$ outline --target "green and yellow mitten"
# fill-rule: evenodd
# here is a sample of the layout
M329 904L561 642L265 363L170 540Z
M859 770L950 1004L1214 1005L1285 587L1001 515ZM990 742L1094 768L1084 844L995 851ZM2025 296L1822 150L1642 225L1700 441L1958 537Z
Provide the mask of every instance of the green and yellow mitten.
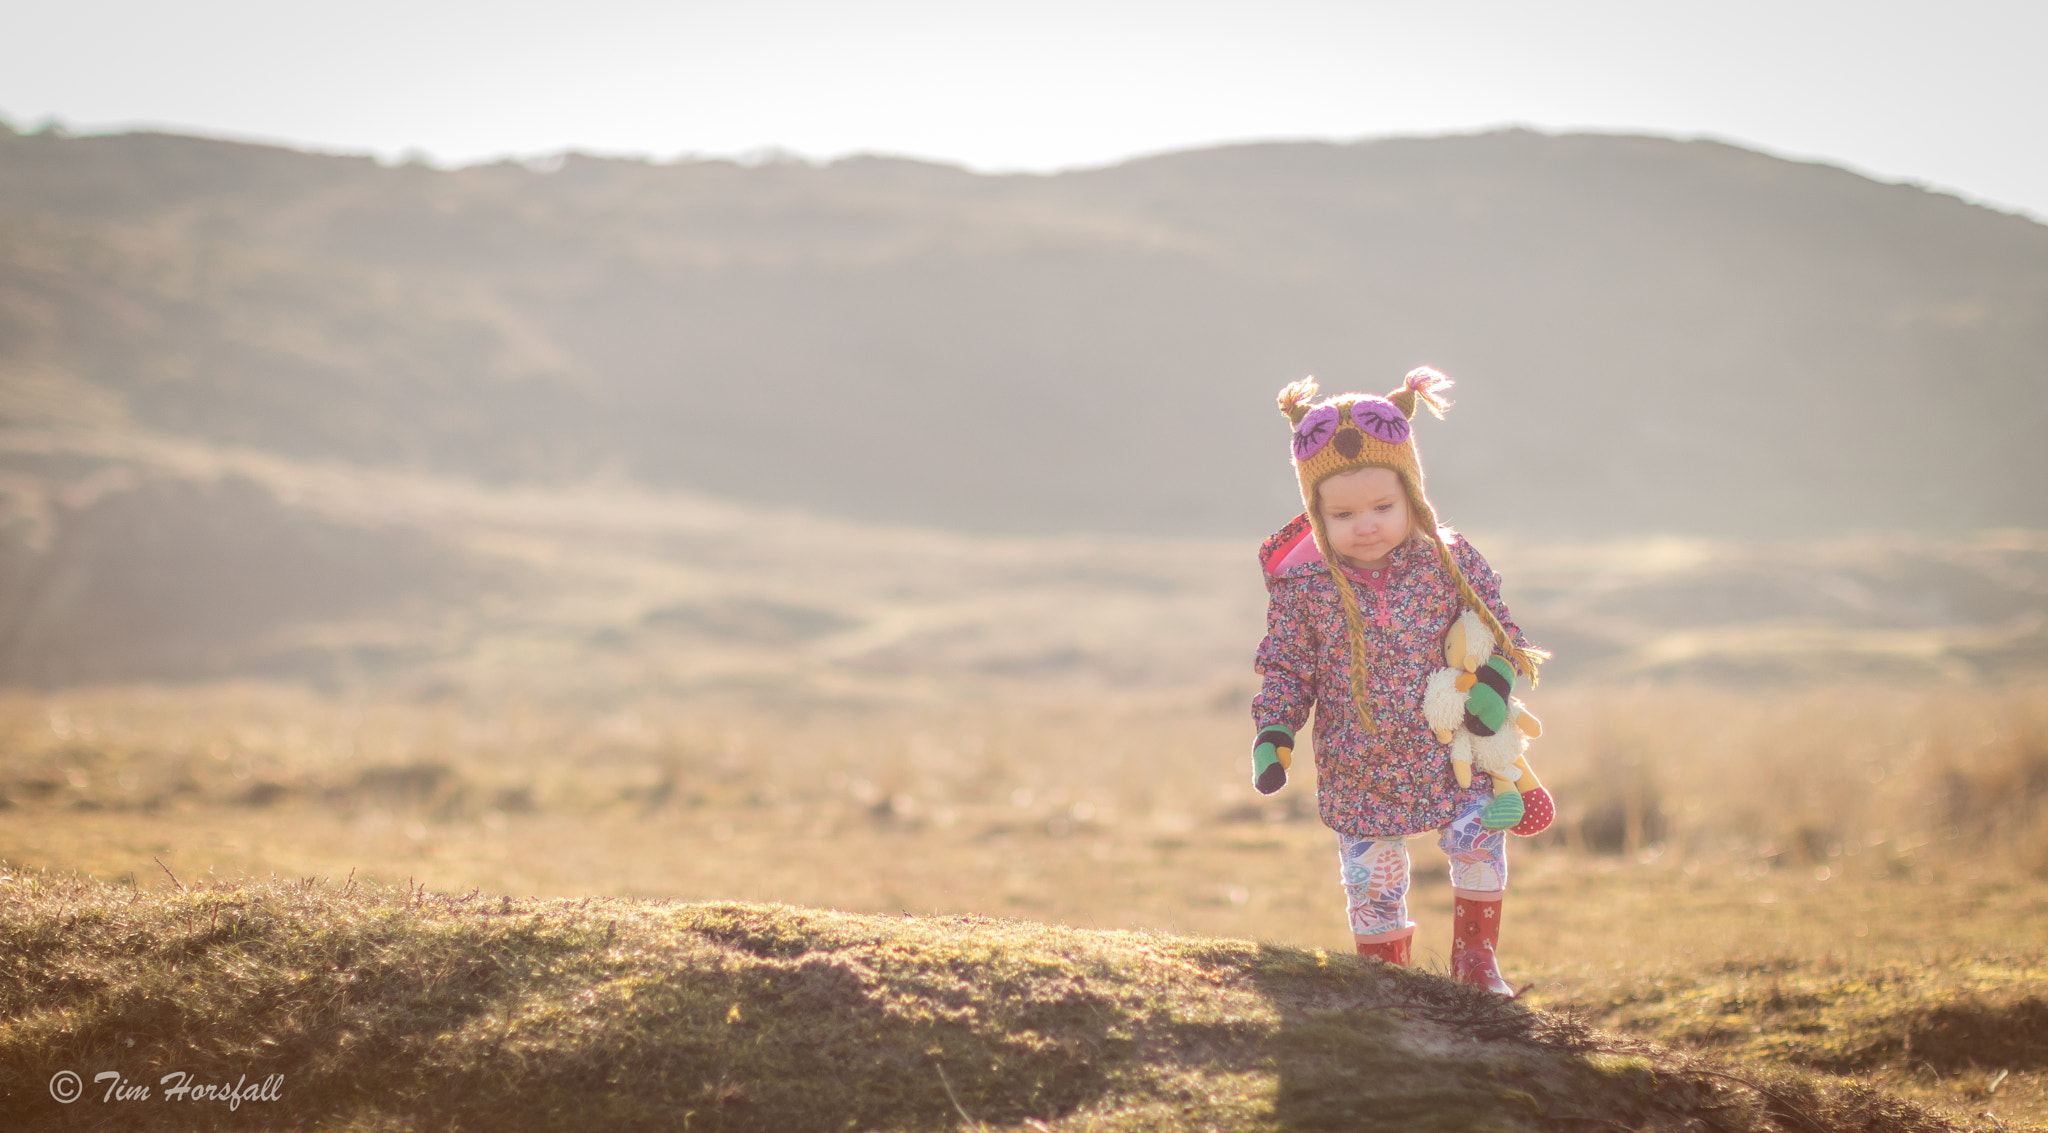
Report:
M1496 653L1468 676L1459 678L1458 684L1467 689L1466 710L1463 726L1479 739L1474 743L1490 743L1509 723L1516 675L1509 663ZM1482 814L1481 827L1490 831L1510 829L1520 824L1525 818L1525 804L1517 784L1495 772L1492 777L1496 793Z
M1258 791L1269 795L1278 791L1287 782L1287 770L1291 765L1294 736L1293 730L1283 725L1274 724L1264 727L1257 736L1253 753L1255 786Z
M1476 736L1492 736L1509 721L1509 709L1516 677L1513 669L1507 660L1497 654L1490 657L1476 671L1458 679L1457 686L1467 691L1465 726Z

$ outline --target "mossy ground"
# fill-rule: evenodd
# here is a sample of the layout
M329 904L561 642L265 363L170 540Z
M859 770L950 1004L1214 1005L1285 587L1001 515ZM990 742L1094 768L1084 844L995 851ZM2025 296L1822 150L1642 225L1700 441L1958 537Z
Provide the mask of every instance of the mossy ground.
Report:
M1935 863L1913 878L1879 878L1810 867L1777 869L1764 874L1704 866L1558 860L1552 868L1526 873L1518 887L1509 971L1535 983L1534 1004L1580 1014L1595 1025L1748 1064L1807 1068L1856 1077L1937 1107L1968 1115L1991 1112L2005 1122L2048 1122L2048 887L2037 880L1995 876L1969 862Z
M8 1128L608 1129L1457 1130L1641 1129L1646 1130L1938 1130L1970 1127L1863 1084L1793 1067L1742 1067L1593 1029L1580 1018L1484 996L1422 971L1388 971L1347 956L1252 942L1075 929L979 917L857 915L773 905L458 896L296 882L146 890L19 870L0 885L0 1117ZM284 1075L274 1101L104 1100L94 1075L111 1070L144 1085L175 1069L219 1083ZM82 1075L85 1097L60 1106L47 1084L62 1069Z
M363 1129L621 1124L803 1128L817 1114L906 1128L973 1122L1089 1128L1409 1127L1444 1112L1431 1091L1533 1099L1455 1118L1565 1128L1678 1126L1682 1105L1635 1119L1616 1085L1636 1059L1756 1096L1642 1040L1664 1044L1786 1093L1837 1074L1985 1128L2048 1123L2048 714L2043 696L1801 692L1771 699L1674 688L1547 699L1544 774L1565 802L1553 835L1517 843L1503 965L1515 982L1534 981L1528 1034L1446 1061L1378 1036L1432 1025L1386 997L1303 1001L1311 984L1199 959L1257 938L1264 963L1349 949L1329 832L1315 823L1311 780L1249 803L1240 707L822 714L768 719L646 701L616 715L376 699L361 705L241 687L0 696L0 861L17 863L0 932L5 1068L42 1100L58 1054L123 1070L248 1071L287 1063L290 1106L221 1120ZM1183 988L1087 970L1064 986L1018 957L1126 955L1167 956L1219 977ZM1414 842L1418 961L1442 968L1449 897L1441 857L1425 837ZM862 921L741 902L933 914ZM516 899L391 898L411 876L436 893L512 893ZM1575 1049L1568 1019L1626 1036ZM995 914L1069 926L1059 929L937 915ZM1558 1092L1563 1066L1608 1084ZM1353 988L1373 982L1339 955L1328 962ZM887 927L897 953L845 938ZM1808 1112L1841 1126L1838 1089ZM805 1021L759 1012L796 994ZM300 888L248 881L275 875L324 879ZM796 936L786 955L739 942ZM159 856L194 889L180 892L151 859ZM82 1102L46 1121L92 1122ZM712 908L747 926L719 936Z

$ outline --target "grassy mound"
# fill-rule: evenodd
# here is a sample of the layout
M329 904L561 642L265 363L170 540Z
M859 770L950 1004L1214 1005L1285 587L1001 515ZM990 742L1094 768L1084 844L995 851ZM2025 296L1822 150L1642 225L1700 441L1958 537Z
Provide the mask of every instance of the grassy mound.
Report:
M1836 956L1781 956L1666 973L1585 996L1577 1005L1586 1018L1624 1033L1657 1039L1744 1064L1800 1067L1872 1081L1906 1097L1981 1111L1991 1107L2007 1122L2023 1114L2038 1122L2048 1109L2041 1100L2048 1054L2048 970L2036 941L2030 950L1985 949L1956 956L1932 948L1921 963L1848 964Z
M767 905L515 900L290 883L143 892L78 879L19 872L0 881L0 1118L6 1128L606 1129L764 1130L1010 1128L1041 1130L1399 1130L1698 1129L1937 1130L1961 1126L1868 1086L1789 1069L1729 1074L1725 1067L1461 988L1431 973L1383 970L1348 957L1246 942L1078 930L981 918L863 916ZM164 1097L161 1077L178 1071L201 1083L276 1082L270 1096L237 1103ZM152 1097L108 1100L95 1076L110 1070ZM83 1097L59 1105L49 1083L65 1069L82 1076Z

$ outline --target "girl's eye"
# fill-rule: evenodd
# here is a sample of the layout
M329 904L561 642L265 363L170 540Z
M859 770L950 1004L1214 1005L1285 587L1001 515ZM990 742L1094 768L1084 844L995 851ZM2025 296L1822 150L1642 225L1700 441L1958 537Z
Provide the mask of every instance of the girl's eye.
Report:
M1335 405L1324 405L1311 410L1295 428L1292 444L1294 456L1297 462L1307 460L1327 446L1337 429L1339 410Z

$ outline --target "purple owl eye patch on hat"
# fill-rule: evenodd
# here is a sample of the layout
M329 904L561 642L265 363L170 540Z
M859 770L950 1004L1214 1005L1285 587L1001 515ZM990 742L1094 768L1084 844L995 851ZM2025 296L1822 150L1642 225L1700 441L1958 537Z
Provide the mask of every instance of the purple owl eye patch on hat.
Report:
M1309 411L1295 427L1292 444L1294 457L1297 462L1308 460L1324 448L1335 434L1338 422L1339 412L1335 405L1325 404Z
M1407 440L1412 429L1406 416L1387 399L1368 395L1350 404L1351 420L1364 432L1387 444L1401 444Z

